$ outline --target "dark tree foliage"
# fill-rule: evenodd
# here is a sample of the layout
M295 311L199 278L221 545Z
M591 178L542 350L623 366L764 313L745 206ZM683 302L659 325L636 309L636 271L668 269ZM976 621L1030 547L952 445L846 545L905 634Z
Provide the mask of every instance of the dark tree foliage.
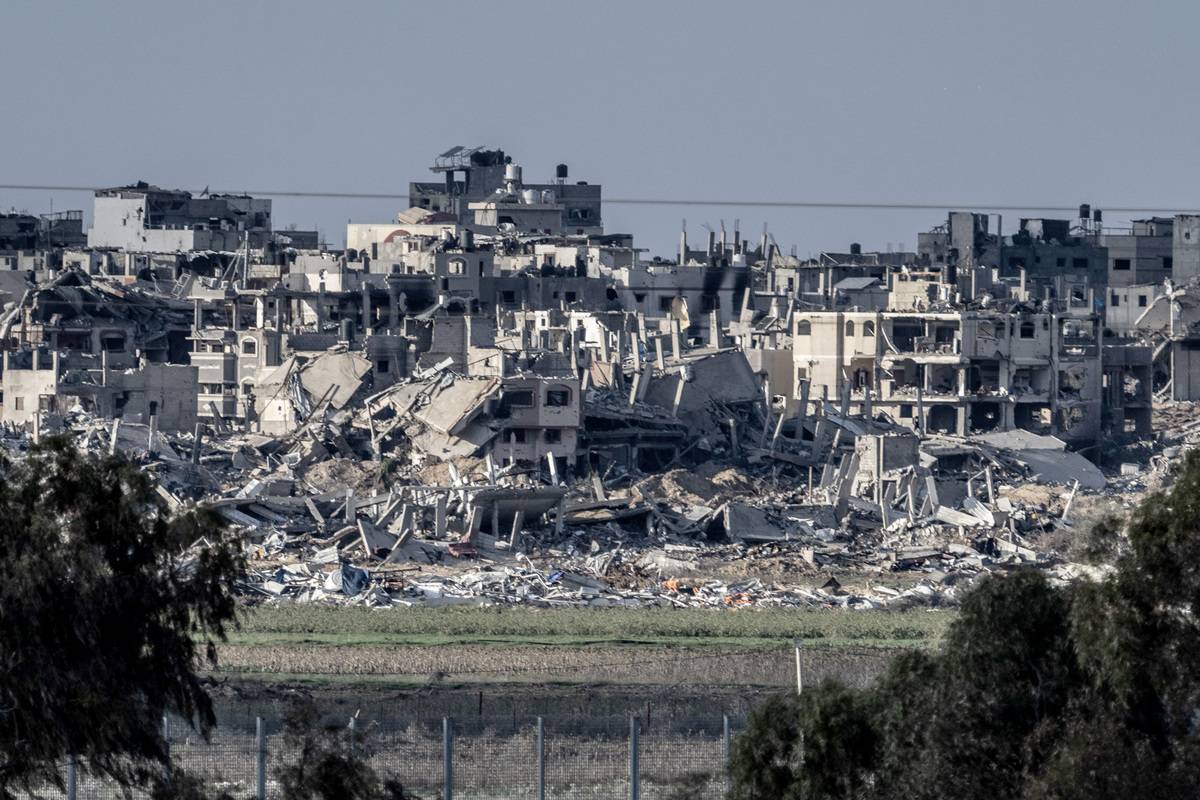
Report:
M876 764L878 756L877 738L864 695L832 683L825 683L805 693L802 699L777 697L755 711L748 722L747 734L738 737L731 766L732 787L731 800L786 800L816 797L859 797Z
M1022 571L985 578L967 597L939 653L912 653L896 658L877 684L864 692L825 687L798 700L776 700L757 710L735 748L731 771L735 798L941 798L1057 799L1153 797L1160 800L1194 796L1200 781L1200 599L1200 453L1187 456L1171 489L1148 498L1129 519L1122 540L1115 525L1105 530L1106 552L1116 556L1115 570L1105 580L1068 587L1052 586L1041 573ZM817 759L812 749L817 742L832 764Z
M289 750L296 753L295 761L279 770L277 776L283 796L293 800L416 800L395 780L382 778L368 763L368 738L365 731L353 731L346 725L323 725L317 706L310 701L298 701L291 709L285 721L285 742Z
M169 514L146 476L121 457L94 458L82 455L68 438L51 438L18 461L0 459L0 799L41 784L59 782L59 766L73 753L92 771L126 785L148 785L162 774L166 756L161 720L167 711L189 719L205 734L215 724L212 705L195 670L201 655L215 661L215 645L236 617L232 586L243 566L237 543L224 536L216 518L206 513ZM198 540L208 545L188 550Z
M1050 586L1042 574L1030 571L984 582L965 599L958 619L949 632L932 684L932 696L913 722L928 726L928 735L937 755L924 778L953 797L1019 797L1024 774L1040 769L1053 742L1053 730L1070 701L1072 690L1079 685L1079 676L1069 636L1069 604L1064 592Z

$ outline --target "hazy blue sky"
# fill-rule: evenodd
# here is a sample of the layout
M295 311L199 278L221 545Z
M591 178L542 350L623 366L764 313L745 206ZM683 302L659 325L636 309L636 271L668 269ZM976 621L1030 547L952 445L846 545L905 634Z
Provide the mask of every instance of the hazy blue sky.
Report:
M87 4L5 0L0 15L4 110L0 133L0 183L110 185L142 179L168 187L404 192L410 179L425 178L433 157L453 144L501 146L523 165L527 179L548 179L559 161L570 164L572 178L603 182L607 196L925 202L1196 207L1200 172L1197 150L1200 5L1193 2L972 2L965 0L838 2L569 2L111 2ZM941 212L636 207L607 206L606 228L631 233L657 253L673 250L681 216L699 237L701 223L737 217L753 237L767 221L780 244L807 253L860 241L869 248L915 244L915 233L941 221ZM391 201L276 200L277 224L317 225L340 246L346 221L384 221L399 208ZM45 211L52 200L47 192L0 191L0 207ZM90 208L90 196L57 194L54 208Z

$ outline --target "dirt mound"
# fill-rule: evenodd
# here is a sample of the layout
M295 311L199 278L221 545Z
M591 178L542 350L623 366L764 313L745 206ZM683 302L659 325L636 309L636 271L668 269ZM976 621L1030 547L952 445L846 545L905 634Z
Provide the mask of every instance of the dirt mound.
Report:
M681 502L692 505L717 505L743 494L754 491L755 487L749 477L738 468L714 462L707 462L694 469L675 469L663 474L649 477L639 483L638 487L642 492L658 499Z
M722 466L714 462L706 462L695 470L696 475L707 480L714 486L724 492L733 495L757 491L758 487L748 475L738 468L729 466Z
M322 492L351 488L357 493L372 489L377 485L380 465L369 461L357 461L341 458L335 458L309 466L303 476L304 480Z

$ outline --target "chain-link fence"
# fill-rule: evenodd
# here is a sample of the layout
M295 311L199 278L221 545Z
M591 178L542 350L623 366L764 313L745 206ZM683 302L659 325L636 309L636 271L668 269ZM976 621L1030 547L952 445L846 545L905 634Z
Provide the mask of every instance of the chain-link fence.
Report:
M727 789L726 767L737 722L728 716L716 716L702 725L683 728L669 721L650 724L638 717L517 719L479 716L459 719L367 722L355 720L366 760L382 777L398 779L408 794L423 800L643 800L679 800L696 797L720 798ZM166 726L173 766L236 798L284 800L277 779L277 769L295 760L279 727L257 719L254 730L218 730L206 741L181 723ZM84 765L68 764L64 769L67 800L123 797L120 789L90 775ZM45 797L63 797L64 792L48 791Z

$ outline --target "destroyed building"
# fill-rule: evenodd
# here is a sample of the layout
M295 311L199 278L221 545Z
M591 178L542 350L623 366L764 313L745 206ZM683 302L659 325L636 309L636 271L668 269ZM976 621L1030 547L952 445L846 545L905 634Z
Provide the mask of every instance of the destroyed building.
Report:
M1075 311L1048 313L1017 307L1008 311L886 312L795 312L792 331L796 380L813 395L871 414L876 408L917 431L959 435L1019 429L1060 436L1077 445L1093 443L1100 433L1101 381L1100 323L1096 315Z
M953 604L962 586L980 574L1028 564L1065 579L1080 570L1053 541L1070 535L1079 504L1129 495L1168 478L1170 460L1200 437L1187 423L1156 430L1167 403L1200 396L1200 217L1136 220L1129 231L1103 227L1100 211L1082 207L1076 220L1023 219L1006 235L1000 217L957 211L918 238L917 249L783 251L768 230L751 239L723 222L690 243L686 223L671 257L652 257L627 234L604 233L600 185L571 182L561 164L550 182L533 183L503 150L455 148L435 160L436 181L410 183L408 204L386 223L348 223L345 249L330 249L305 231L275 230L270 200L163 190L143 183L98 192L87 244L68 230L76 218L18 223L18 258L0 270L0 445L17 454L48 430L72 430L85 449L129 453L154 476L164 503L212 508L243 536L253 571L240 591L252 602L351 602L375 605L452 604L864 607Z
M991 233L989 215L969 212L950 212L946 223L918 235L918 256L923 264L944 270L945 282L957 286L963 297L972 298L987 287L978 284L993 269L998 279L1021 280L1023 287L1035 298L1069 298L1077 302L1085 300L1090 291L1101 292L1107 284L1108 252L1100 240L1101 212L1083 204L1075 225L1068 219L1021 219L1014 233L1008 237L1003 234L1003 218L997 214L996 231Z
M492 230L504 229L524 233L570 233L584 235L603 232L601 185L582 181L570 182L567 164L557 164L552 183L527 183L522 180L522 171L502 149L455 146L438 156L430 170L443 178L441 182L411 182L409 189L409 205L437 212L449 212L460 222L473 224Z
M262 248L271 238L271 201L242 195L209 195L197 197L186 191L162 189L142 182L131 185L96 191L92 225L88 231L88 246L94 248L111 248L129 251L170 252L196 250L238 250L247 239L251 248Z

